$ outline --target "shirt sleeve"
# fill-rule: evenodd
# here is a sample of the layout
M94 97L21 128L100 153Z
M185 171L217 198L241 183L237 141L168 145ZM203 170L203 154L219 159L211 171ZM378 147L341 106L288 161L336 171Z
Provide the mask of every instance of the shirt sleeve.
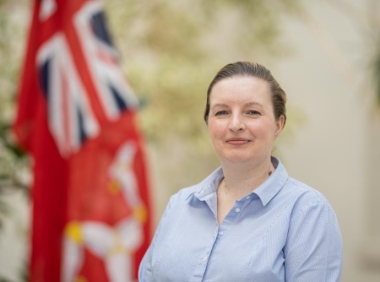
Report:
M343 246L342 239L336 215L327 201L319 201L302 208L294 214L290 223L289 231L286 245L284 249L286 282L302 282L306 281L321 282L335 282L340 281L343 257Z
M176 195L173 195L170 199L170 200L166 207L164 212L156 231L152 241L139 266L138 275L138 281L141 282L152 282L154 281L152 273L152 252L153 254L155 244L159 235L160 231L165 223L165 219L170 211L174 201L174 199Z

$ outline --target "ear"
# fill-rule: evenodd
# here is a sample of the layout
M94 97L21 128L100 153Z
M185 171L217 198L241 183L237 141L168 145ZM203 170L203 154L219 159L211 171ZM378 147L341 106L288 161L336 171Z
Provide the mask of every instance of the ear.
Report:
M277 138L280 134L284 126L285 122L285 118L282 114L276 122L275 138Z

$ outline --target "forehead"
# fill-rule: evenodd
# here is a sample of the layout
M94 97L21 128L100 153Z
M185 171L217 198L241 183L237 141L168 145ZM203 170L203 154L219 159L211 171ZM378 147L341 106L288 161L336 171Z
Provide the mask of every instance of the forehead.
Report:
M263 79L251 76L235 76L223 79L216 83L212 89L210 95L210 103L229 102L258 102L262 104L271 104L271 95L269 83Z

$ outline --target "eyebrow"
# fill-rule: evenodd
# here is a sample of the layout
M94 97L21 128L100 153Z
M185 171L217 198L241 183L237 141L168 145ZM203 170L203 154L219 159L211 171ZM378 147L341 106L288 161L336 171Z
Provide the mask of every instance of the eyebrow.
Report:
M229 106L226 104L219 103L214 105L210 108L223 107L224 107L224 108Z
M263 107L263 105L257 102L249 102L245 104L244 103L244 107L254 106L254 105L258 106ZM229 106L227 104L219 103L218 103L214 105L211 108L219 107L226 108Z
M256 105L262 107L263 107L263 105L257 102L250 102L244 105L245 106L251 106Z

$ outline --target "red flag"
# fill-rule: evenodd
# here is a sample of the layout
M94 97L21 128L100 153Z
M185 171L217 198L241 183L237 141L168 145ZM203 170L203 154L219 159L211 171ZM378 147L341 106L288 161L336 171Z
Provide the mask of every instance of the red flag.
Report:
M14 128L18 141L32 154L34 162L34 181L32 189L33 207L32 230L32 248L30 266L30 281L98 281L123 282L136 280L138 265L149 244L150 220L148 216L150 209L142 140L135 121L137 101L118 64L118 58L105 24L102 2L94 0L35 0L32 23L18 99L18 109Z

